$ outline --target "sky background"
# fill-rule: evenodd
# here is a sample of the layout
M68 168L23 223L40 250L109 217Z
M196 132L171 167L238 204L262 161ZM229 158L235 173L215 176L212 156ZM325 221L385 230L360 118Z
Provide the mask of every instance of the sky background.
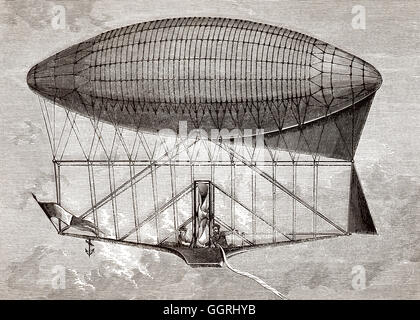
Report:
M85 243L80 240L58 236L31 197L30 192L45 196L53 190L52 170L48 140L43 124L37 98L26 86L26 74L30 67L47 57L71 45L113 28L154 19L188 16L215 16L246 19L285 27L313 36L352 53L374 65L383 76L383 83L374 100L356 155L356 165L379 236L358 235L299 245L258 250L233 257L230 261L235 267L255 274L292 299L420 299L420 253L419 249L420 165L418 154L420 147L420 111L419 100L420 70L418 54L419 42L420 3L416 1L279 1L275 0L187 1L87 1L1 1L0 5L0 63L2 74L0 81L1 156L0 175L0 298L51 298L168 299L272 299L276 297L252 281L234 274L226 269L192 269L176 256L117 245L96 245L97 253L89 259L84 253ZM366 8L366 30L352 29L352 8L356 4ZM352 287L352 270L362 265L366 273L366 288L358 291ZM66 26L63 31L52 28L53 10L58 4L65 8ZM49 283L58 265L66 269L65 289L55 290Z

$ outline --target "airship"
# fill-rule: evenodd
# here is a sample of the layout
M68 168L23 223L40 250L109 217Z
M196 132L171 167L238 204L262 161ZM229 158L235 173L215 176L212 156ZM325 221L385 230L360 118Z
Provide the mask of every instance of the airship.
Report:
M156 132L163 127L178 131L179 122L186 121L195 128L208 131L215 129L264 129L268 147L347 160L352 160L374 96L382 81L381 75L372 65L345 51L309 36L283 28L255 22L223 18L177 18L136 24L106 32L68 48L35 65L27 74L27 83L33 91L67 109L88 117L136 130Z
M157 249L177 254L192 266L220 266L224 257L265 245L281 244L322 239L355 233L377 233L353 163L358 143L376 92L382 84L381 75L371 64L343 50L310 36L281 27L249 21L225 18L187 17L144 22L105 32L55 54L32 67L27 75L27 84L37 95L70 113L132 132L154 135L165 129L180 132L180 122L208 133L214 131L243 132L251 130L253 137L264 136L264 148L313 156L313 188L310 202L296 191L296 160L283 166L293 166L292 186L282 183L275 175L240 157L229 147L220 144L236 161L223 164L230 167L230 188L216 181L213 168L208 178L194 177L193 162L189 161L191 180L181 187L171 166L171 183L172 191L164 203L159 202L156 173L161 167L175 165L170 161L151 160L145 165L130 158L126 161L111 159L100 161L86 157L86 162L74 160L63 161L54 155L57 202L46 202L35 199L60 234L85 238L88 244L93 240L114 242ZM325 165L330 168L335 160L352 168L349 181L348 227L344 228L317 208L319 156L332 160ZM88 167L91 204L84 212L78 213L63 207L59 171L67 164ZM191 194L191 216L180 219L175 208L170 234L163 236L159 231L163 212L177 203ZM272 216L268 217L258 211L256 176L273 185ZM276 213L276 193L281 193L293 202L291 231L280 231L277 214L289 211L284 203ZM109 194L98 199L94 183L95 166L103 166L109 170ZM235 173L236 165L243 165L252 177L250 197L238 198L237 193L246 192L247 188L238 188ZM108 233L101 228L98 212L110 203L114 214L112 232ZM313 215L311 231L298 231L296 204ZM132 226L122 231L121 215L116 210L132 199ZM155 220L156 239L149 243L138 235L142 228ZM118 164L127 166L130 177L115 186L114 166ZM144 203L139 205L136 187L146 183L141 199L153 198L154 207L147 215ZM251 228L245 225L239 230L240 223L248 220L235 216L235 205L249 214ZM265 226L265 241L257 239L257 221ZM317 218L333 228L334 232L320 232ZM231 202L229 214L226 206L220 211L218 202L223 196ZM117 198L129 190L133 192L122 201ZM100 137L90 145L103 143ZM233 240L225 240L228 233L233 235ZM207 235L207 240L200 242L203 235ZM46 125L47 131L55 127ZM76 229L83 233L70 232ZM138 211L144 215L142 220Z

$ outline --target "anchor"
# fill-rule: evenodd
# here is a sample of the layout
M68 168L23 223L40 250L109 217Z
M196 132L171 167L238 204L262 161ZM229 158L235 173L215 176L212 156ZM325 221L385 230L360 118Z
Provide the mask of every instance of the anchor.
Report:
M94 244L93 244L91 239L85 240L85 242L86 242L88 246L89 247L85 249L86 254L90 257L94 252L96 250L92 247L94 247Z

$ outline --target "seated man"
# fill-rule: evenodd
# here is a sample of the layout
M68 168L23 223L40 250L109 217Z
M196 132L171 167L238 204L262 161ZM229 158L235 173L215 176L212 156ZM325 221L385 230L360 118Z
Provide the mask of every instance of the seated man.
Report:
M229 231L220 231L220 225L215 223L213 226L213 234L211 240L213 246L219 245L219 246L223 247L227 247L229 246L227 242L226 236L230 234L235 232L235 230Z
M178 231L178 246L188 246L190 245L190 241L188 240L186 235L187 231L187 228L185 226L181 226Z

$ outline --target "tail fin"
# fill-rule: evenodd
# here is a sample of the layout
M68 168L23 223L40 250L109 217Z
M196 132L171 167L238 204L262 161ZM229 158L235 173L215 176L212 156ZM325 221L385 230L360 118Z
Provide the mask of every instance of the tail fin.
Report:
M369 234L377 234L377 232L372 218L370 212L365 196L356 171L354 164L352 164L351 171L350 196L349 202L348 223L348 232L352 233Z

